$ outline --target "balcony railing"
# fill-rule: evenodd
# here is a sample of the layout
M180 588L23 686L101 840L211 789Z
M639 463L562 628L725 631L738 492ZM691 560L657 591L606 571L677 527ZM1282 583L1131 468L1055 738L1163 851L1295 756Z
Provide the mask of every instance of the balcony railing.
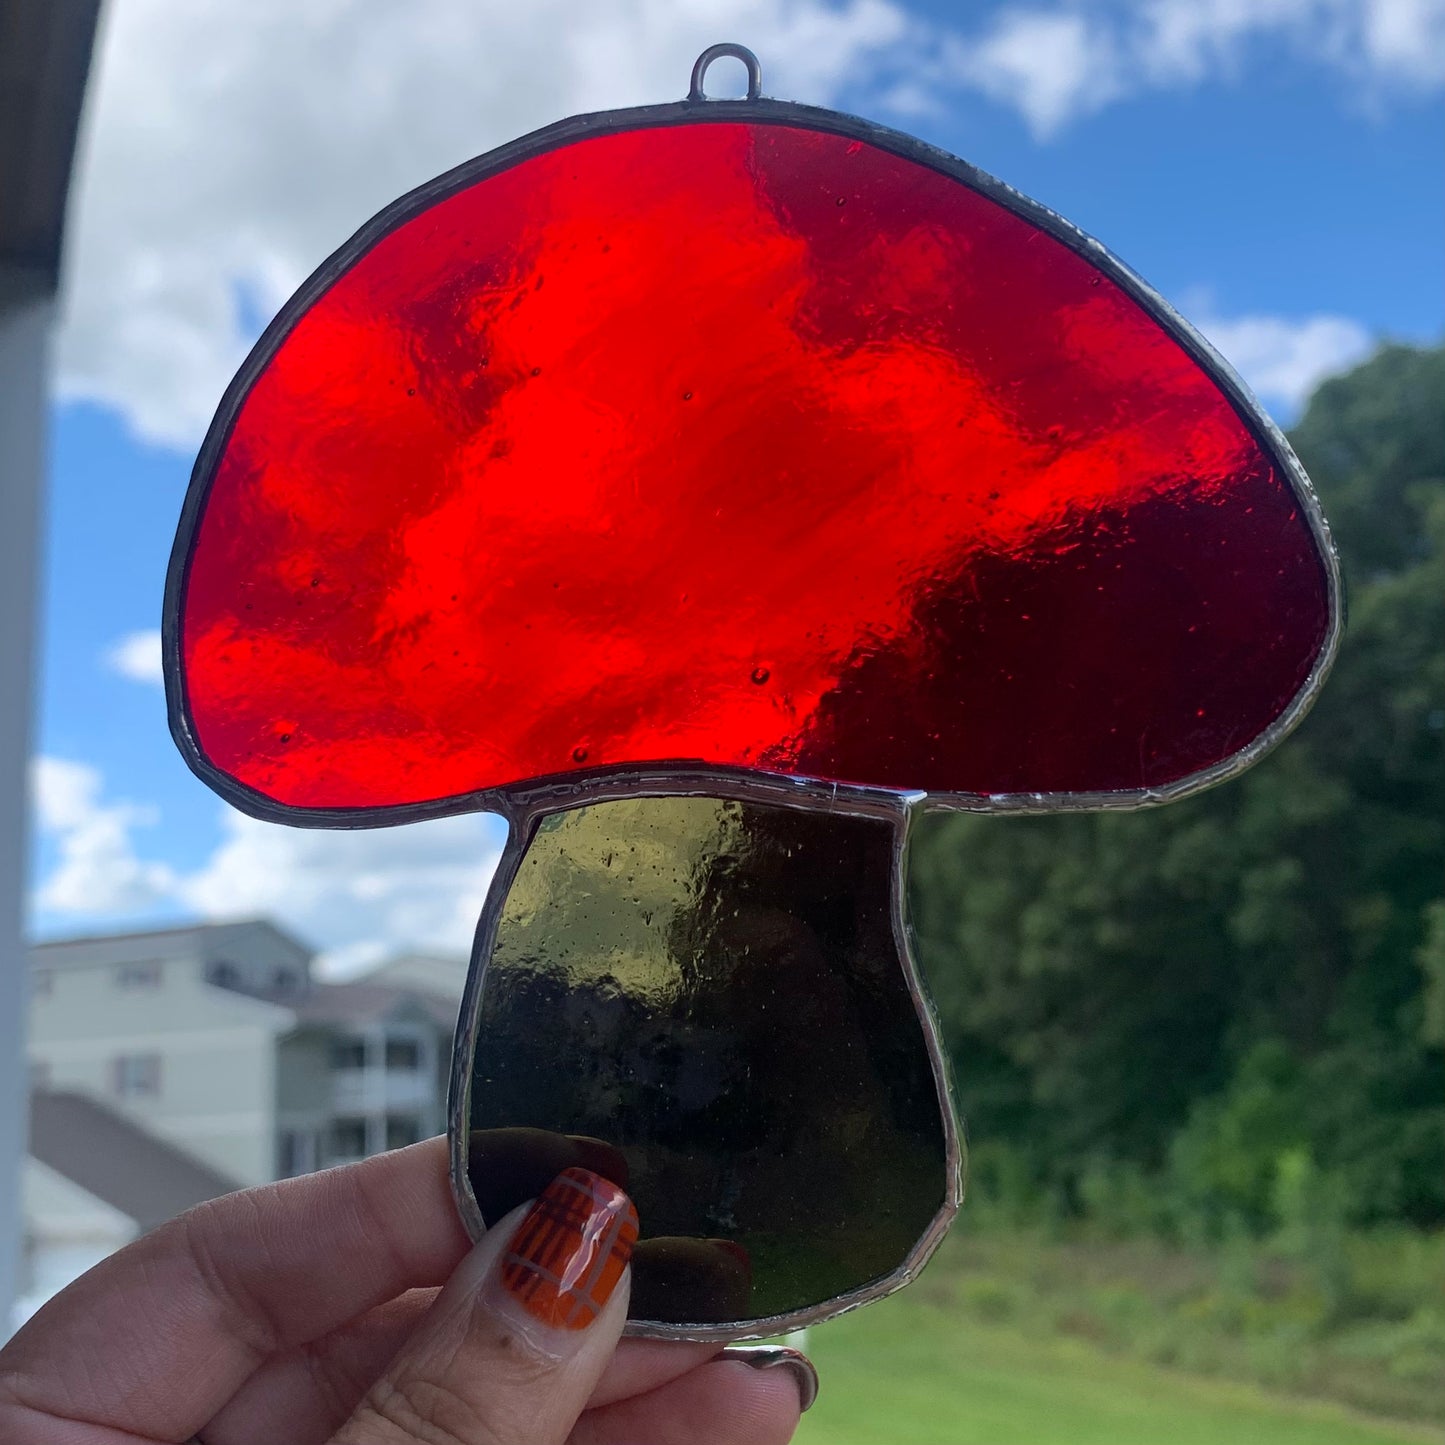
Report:
M333 1107L337 1113L371 1113L416 1108L430 1103L436 1096L437 1083L428 1073L414 1070L389 1070L368 1067L339 1069L332 1073L332 1093Z

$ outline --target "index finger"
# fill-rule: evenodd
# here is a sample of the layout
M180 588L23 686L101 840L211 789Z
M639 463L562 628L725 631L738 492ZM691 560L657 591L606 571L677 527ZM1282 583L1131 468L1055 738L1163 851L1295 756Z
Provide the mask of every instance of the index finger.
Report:
M106 1260L48 1303L0 1353L0 1422L10 1413L46 1416L146 1437L183 1438L200 1428L265 1359L318 1337L414 1286L441 1285L470 1247L449 1192L446 1141L435 1139L360 1163L235 1194L202 1204Z

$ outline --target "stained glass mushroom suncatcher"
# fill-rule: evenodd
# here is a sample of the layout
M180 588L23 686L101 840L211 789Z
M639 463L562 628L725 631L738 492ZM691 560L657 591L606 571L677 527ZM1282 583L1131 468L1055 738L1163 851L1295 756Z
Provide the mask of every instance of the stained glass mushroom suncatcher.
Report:
M1241 771L1296 723L1322 681L1338 635L1337 575L1323 519L1289 446L1210 347L1110 253L1057 216L953 157L861 119L762 97L756 60L738 47L713 47L684 102L571 118L468 163L396 201L328 259L274 320L228 391L195 467L169 574L164 635L172 730L191 767L240 809L295 826L372 827L478 808L502 813L511 835L479 927L452 1082L453 1160L459 1207L474 1233L575 1162L625 1183L640 1208L631 1327L645 1334L740 1338L769 1334L884 1294L916 1273L960 1203L963 1155L933 1022L909 949L900 883L909 822L925 807L992 811L1135 807L1168 801ZM716 51L749 65L748 99L708 100L702 78Z

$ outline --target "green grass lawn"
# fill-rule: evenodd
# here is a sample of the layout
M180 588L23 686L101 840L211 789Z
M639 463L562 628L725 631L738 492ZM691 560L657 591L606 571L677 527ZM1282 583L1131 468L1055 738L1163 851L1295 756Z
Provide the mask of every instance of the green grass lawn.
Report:
M798 1432L798 1445L1383 1445L1411 1441L1445 1445L1445 1430L1373 1419L1336 1406L1265 1393L1254 1386L1196 1377L1107 1354L1082 1340L1043 1336L1032 1339L1014 1328L979 1324L929 1301L925 1285L810 1331L808 1346L823 1380L819 1401Z

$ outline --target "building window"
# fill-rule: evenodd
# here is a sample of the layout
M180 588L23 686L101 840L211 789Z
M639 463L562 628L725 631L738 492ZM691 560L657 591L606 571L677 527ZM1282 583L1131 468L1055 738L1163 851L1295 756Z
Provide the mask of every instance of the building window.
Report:
M53 991L54 978L53 971L48 968L35 968L32 974L32 996L36 998L50 996Z
M391 1070L415 1072L421 1068L421 1045L416 1039L392 1038L385 1042L385 1068Z
M155 1053L122 1056L113 1059L111 1065L112 1090L119 1097L128 1098L157 1097L161 1088L161 1056Z
M420 1120L414 1115L388 1115L386 1119L385 1137L387 1150L401 1148L416 1142L421 1138Z
M291 969L282 968L276 970L273 975L273 988L280 993L288 993L293 991L298 987L299 979L298 975Z
M116 984L123 989L147 989L158 988L162 981L162 968L158 962L132 962L120 965L116 973Z
M239 968L233 963L223 960L212 963L208 969L208 978L211 983L217 986L227 988L234 988L239 984L241 976Z
M279 1173L281 1177L288 1178L311 1172L317 1167L315 1130L284 1130L280 1137L279 1162Z
M352 1159L364 1157L367 1153L367 1128L365 1118L339 1118L332 1121L330 1129L329 1151L333 1159Z
M355 1069L364 1068L366 1064L366 1045L364 1040L359 1038L337 1038L332 1041L330 1049L331 1068L336 1069Z

